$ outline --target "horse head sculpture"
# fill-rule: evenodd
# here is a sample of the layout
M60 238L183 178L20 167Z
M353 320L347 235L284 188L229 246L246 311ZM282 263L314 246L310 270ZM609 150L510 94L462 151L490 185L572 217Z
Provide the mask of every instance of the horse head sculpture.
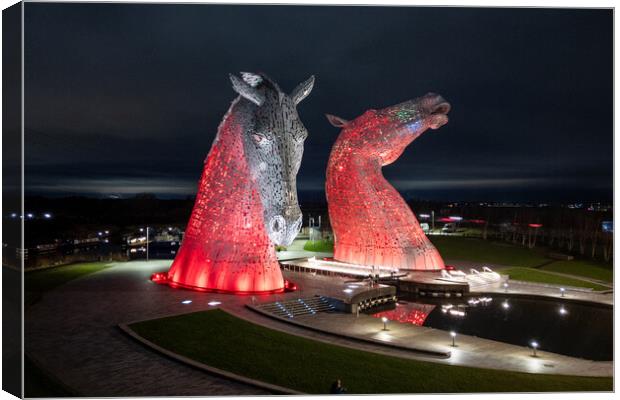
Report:
M332 115L326 115L331 124L342 129L332 149L328 163L326 189L330 219L334 231L335 243L334 259L344 262L409 270L439 270L445 267L441 256L426 236L408 205L383 176L381 168L397 160L407 146L428 129L437 129L447 123L450 106L440 95L430 93L421 97L379 110L369 110L351 122Z
M282 291L284 284L273 245L289 245L300 230L302 217L297 199L296 177L300 164L307 132L296 111L296 105L308 95L313 88L314 76L298 86L288 95L264 74L242 73L241 77L230 75L233 88L239 95L233 102L221 123L215 140L205 162L193 211L186 229L182 245L166 277L170 285L205 290L251 293Z

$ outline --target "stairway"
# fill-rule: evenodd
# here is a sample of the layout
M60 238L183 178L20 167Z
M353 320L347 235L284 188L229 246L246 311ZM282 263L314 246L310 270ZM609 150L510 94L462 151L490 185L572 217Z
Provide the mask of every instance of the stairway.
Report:
M304 315L314 315L320 312L332 312L336 309L322 296L316 296L309 298L301 298L264 304L257 306L262 310L283 318L292 318Z

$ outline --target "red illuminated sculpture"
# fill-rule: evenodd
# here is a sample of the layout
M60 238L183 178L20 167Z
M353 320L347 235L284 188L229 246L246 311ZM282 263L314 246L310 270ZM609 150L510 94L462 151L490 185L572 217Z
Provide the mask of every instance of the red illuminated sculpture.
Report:
M274 244L289 245L300 229L302 216L297 200L296 177L300 164L307 131L299 119L295 106L310 93L314 82L313 77L301 84L289 95L283 93L277 85L263 74L242 73L242 78L231 75L233 89L240 95L233 102L219 127L217 136L206 159L193 210L185 232L182 245L166 277L169 285L201 290L241 293L281 292L286 288L275 253Z
M447 123L450 106L441 96L430 93L422 97L380 110L369 110L351 122L332 115L326 115L331 124L342 129L331 151L327 171L326 191L330 218L335 238L335 259L343 262L408 270L439 270L444 268L444 263L439 253L425 235L410 208L399 194L382 176L382 167L396 161L409 144L429 128L436 129Z

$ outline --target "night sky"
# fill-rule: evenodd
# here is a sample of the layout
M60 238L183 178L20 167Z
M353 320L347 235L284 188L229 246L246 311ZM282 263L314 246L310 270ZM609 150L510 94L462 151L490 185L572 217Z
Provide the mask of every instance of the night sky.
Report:
M96 4L53 4L25 3L25 94L26 194L110 196L128 197L145 191L163 197L183 197L195 194L203 163L221 119L235 96L228 78L229 72L264 71L288 92L313 73L316 77L314 92L297 107L309 133L298 181L300 199L324 199L323 185L329 151L339 131L325 120L324 112L352 120L370 108L382 108L432 91L442 94L452 105L449 124L436 131L428 131L411 145L399 160L384 169L384 174L405 196L431 200L530 201L606 201L612 198L613 155L612 10L263 6Z

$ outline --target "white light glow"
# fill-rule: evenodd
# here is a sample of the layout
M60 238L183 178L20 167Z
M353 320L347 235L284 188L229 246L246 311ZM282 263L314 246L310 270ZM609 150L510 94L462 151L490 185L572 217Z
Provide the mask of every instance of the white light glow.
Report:
M210 306L216 306L221 304L221 302L219 301L213 301L206 303Z
M189 300L184 300L180 303L184 304L188 304L192 303L192 300L191 300L187 299Z

